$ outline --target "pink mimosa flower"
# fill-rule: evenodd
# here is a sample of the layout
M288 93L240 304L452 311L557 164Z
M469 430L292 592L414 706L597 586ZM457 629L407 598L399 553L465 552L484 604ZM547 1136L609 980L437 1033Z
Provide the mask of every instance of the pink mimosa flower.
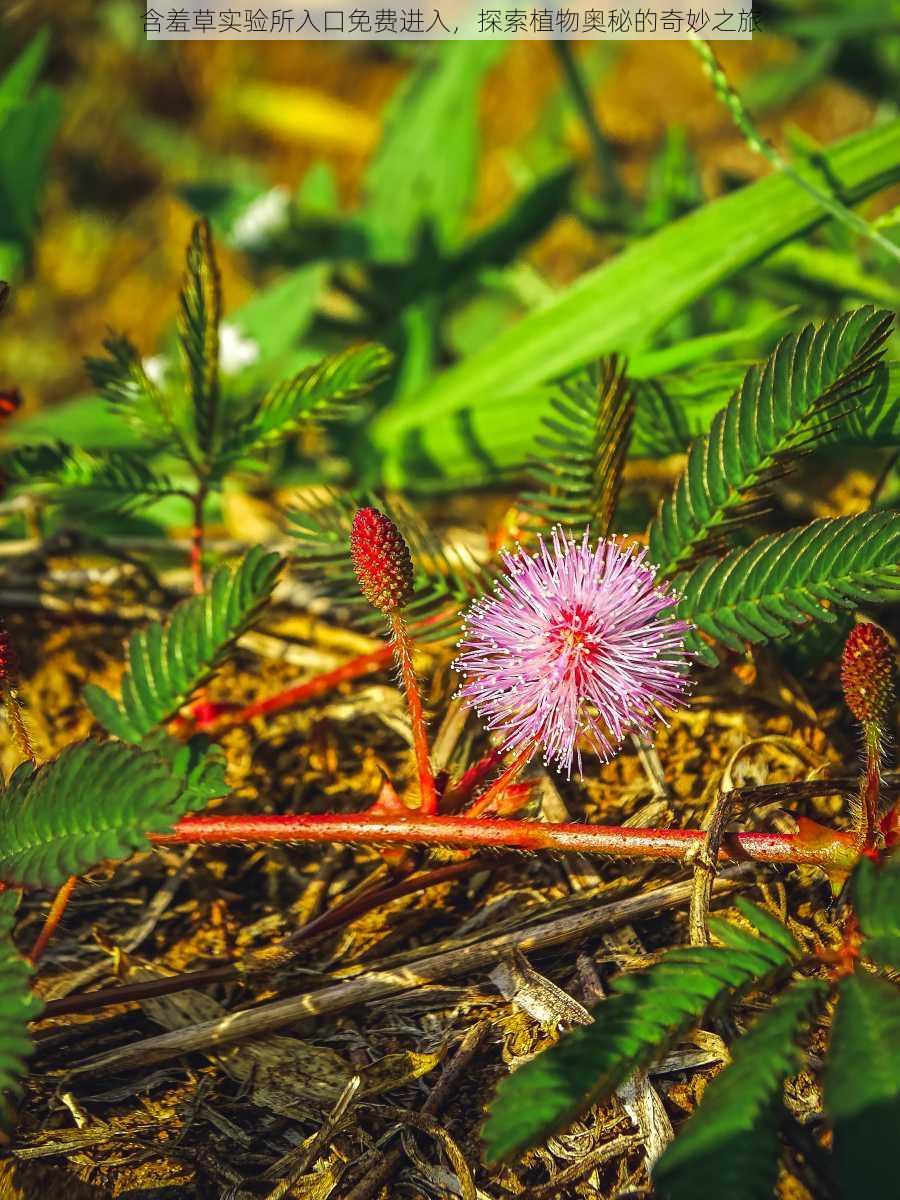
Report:
M604 539L592 548L587 529L580 544L555 527L549 547L544 541L535 555L502 553L508 574L495 586L495 595L475 601L468 610L455 668L465 677L459 695L494 729L505 735L504 749L521 750L532 744L543 752L544 760L571 774L573 758L581 771L580 738L604 761L610 759L627 733L648 734L662 717L659 709L684 702L689 664L683 641L690 624L673 616L677 596L657 581L642 549L637 553Z

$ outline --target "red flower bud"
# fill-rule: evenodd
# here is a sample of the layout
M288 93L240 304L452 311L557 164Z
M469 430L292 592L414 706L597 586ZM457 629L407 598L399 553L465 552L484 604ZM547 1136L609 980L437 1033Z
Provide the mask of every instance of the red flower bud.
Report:
M856 625L847 639L842 656L841 677L845 700L850 711L862 723L885 722L895 696L895 666L893 650L884 631L874 624L862 623Z
M357 511L353 521L350 538L352 560L361 591L370 604L386 614L393 613L406 605L413 596L413 566L408 546L396 524L384 513L373 507L366 507Z

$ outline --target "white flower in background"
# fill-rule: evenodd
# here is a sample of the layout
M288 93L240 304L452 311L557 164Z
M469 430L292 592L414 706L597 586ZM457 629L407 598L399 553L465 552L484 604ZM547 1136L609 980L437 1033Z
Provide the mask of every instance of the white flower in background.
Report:
M246 250L254 249L265 245L273 235L283 229L287 224L291 199L289 191L284 187L278 186L261 195L248 206L234 222L231 232L231 240L236 247Z
M260 351L258 343L249 337L245 337L237 325L226 321L219 325L219 365L222 375L234 375L259 359ZM170 360L164 355L156 355L142 360L143 369L151 383L158 387L163 387L168 377L171 365Z
M237 326L228 322L222 322L219 329L219 364L221 372L225 375L234 375L257 360L260 352L258 343L252 339L245 337Z
M160 387L164 385L169 366L168 361L164 355L157 355L143 359L142 364L145 373L147 377L155 386Z

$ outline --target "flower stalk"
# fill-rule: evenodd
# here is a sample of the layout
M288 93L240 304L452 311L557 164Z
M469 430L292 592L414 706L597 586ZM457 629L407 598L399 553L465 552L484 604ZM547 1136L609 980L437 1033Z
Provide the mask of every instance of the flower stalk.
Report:
M841 665L841 680L847 706L862 726L866 769L861 780L856 820L858 842L862 847L873 847L879 835L879 822L882 788L882 764L886 741L888 720L895 703L895 668L893 651L886 635L880 627L870 623L859 623L851 631L844 648Z
M408 545L393 520L375 507L364 507L355 512L350 538L351 555L360 589L369 603L389 618L392 645L409 711L418 774L420 801L419 812L426 815L436 814L438 806L436 784L430 758L421 692L413 663L413 649L402 611L412 598L414 591L414 570Z

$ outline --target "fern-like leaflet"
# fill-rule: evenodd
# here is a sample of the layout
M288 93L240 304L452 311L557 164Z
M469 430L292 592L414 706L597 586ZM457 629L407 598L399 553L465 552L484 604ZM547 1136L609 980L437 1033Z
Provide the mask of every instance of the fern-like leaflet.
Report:
M365 343L329 356L270 389L256 405L224 437L221 449L216 456L216 469L219 473L246 454L285 439L305 425L345 418L357 409L359 400L368 394L385 376L392 360L390 352L378 343Z
M111 409L152 444L159 444L171 435L180 439L181 434L170 411L165 395L149 378L139 352L130 340L124 334L112 333L103 342L104 356L90 356L85 359L85 366L92 381Z
M166 496L183 493L167 476L156 473L139 453L121 450L88 451L59 442L22 445L0 456L0 471L8 483L28 486L34 493L45 495L49 501L81 509L127 511L152 503Z
M884 979L859 969L841 981L838 988L838 1002L833 1021L824 1085L824 1104L833 1132L833 1172L841 1197L879 1200L896 1192L896 1166L894 1152L900 1121L900 988Z
M147 844L147 834L165 831L198 800L196 795L159 755L114 741L104 743L88 740L68 746L59 756L36 768L28 762L17 768L0 796L3 817L0 826L0 879L9 887L55 888L70 876L83 873L106 859L120 859Z
M9 1125L8 1097L18 1097L21 1091L19 1082L25 1071L25 1063L32 1050L32 1043L28 1033L28 1022L39 1017L43 1006L40 1000L31 992L29 984L31 971L27 962L20 956L12 942L11 935L18 898L16 891L0 892L0 1130Z
M835 608L848 608L867 601L886 602L900 596L900 524L893 513L882 511L850 517L818 520L791 532L763 536L744 549L735 550L720 559L710 558L676 579L675 586L680 595L678 613L722 644L734 650L788 635L792 627L811 621L836 621ZM702 661L714 666L717 661L714 651L695 635L690 646Z
M764 931L757 937L736 929L726 947L703 946L672 950L651 968L616 978L612 995L593 1010L594 1022L565 1035L557 1044L517 1070L501 1083L483 1134L488 1161L506 1159L567 1125L591 1104L607 1099L623 1081L667 1050L704 1017L764 981L770 981L789 970L800 950L782 926L776 938L768 936L769 928L758 920ZM759 911L745 901L740 908L749 919Z
M668 1200L691 1200L695 1197L720 1194L732 1200L771 1200L778 1174L779 1151L778 1128L784 1080L799 1071L804 1059L796 1040L815 1012L822 1008L828 993L826 984L808 979L788 989L736 1044L731 1063L708 1087L701 1102L654 1168L653 1179L660 1196Z
M194 415L195 435L204 460L211 460L217 440L220 402L219 375L219 328L222 307L221 284L208 221L202 218L194 227L188 249L185 275L180 296L179 339L187 370Z
M550 525L558 521L575 528L591 527L599 537L610 533L621 486L623 466L628 452L635 401L622 364L614 355L602 360L577 377L562 384L542 422L543 432L536 438L539 451L530 465L530 473L538 490L524 492L519 505L539 521Z
M97 685L87 685L83 698L106 729L124 741L138 743L181 708L222 662L231 646L249 627L270 597L282 564L279 556L254 546L236 566L222 565L214 572L207 593L182 601L166 623L155 622L131 635L128 651L129 668L122 679L120 703Z
M490 587L490 576L463 548L444 546L411 507L396 497L389 500L360 496L343 496L325 489L307 507L289 513L296 545L293 558L301 577L315 589L346 610L366 630L379 629L382 620L361 595L348 551L351 525L357 508L375 502L397 524L411 549L415 568L415 593L405 612L411 633L421 642L436 641L457 636L460 625L460 607Z
M807 452L849 414L877 366L892 323L892 314L865 307L816 327L808 325L800 333L785 337L762 367L753 366L729 404L714 417L709 434L692 443L686 467L670 498L663 501L649 531L650 552L662 574L672 575L719 542L734 522L746 514L747 501L755 498L799 456Z

